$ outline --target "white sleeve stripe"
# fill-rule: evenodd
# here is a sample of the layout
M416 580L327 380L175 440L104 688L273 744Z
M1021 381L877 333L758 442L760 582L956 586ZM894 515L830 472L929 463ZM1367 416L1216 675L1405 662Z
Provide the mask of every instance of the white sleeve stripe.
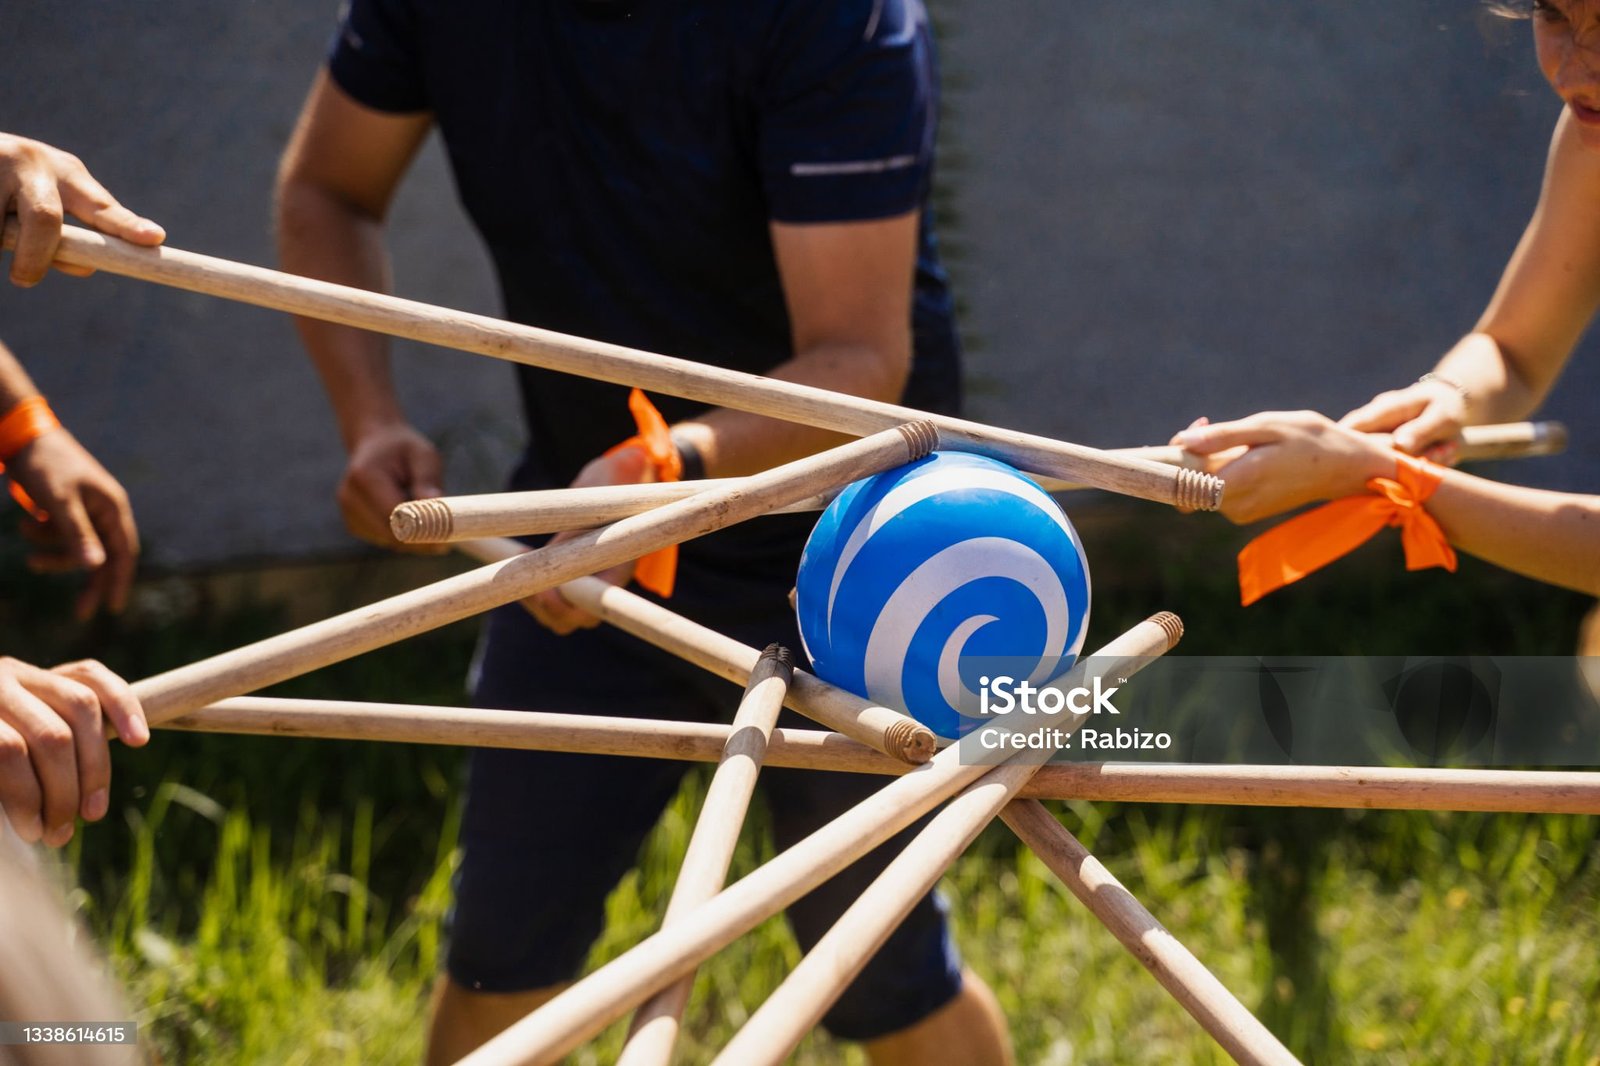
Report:
M882 159L832 162L793 163L790 168L790 176L801 177L830 176L878 173L907 168L916 164L918 157L912 153Z

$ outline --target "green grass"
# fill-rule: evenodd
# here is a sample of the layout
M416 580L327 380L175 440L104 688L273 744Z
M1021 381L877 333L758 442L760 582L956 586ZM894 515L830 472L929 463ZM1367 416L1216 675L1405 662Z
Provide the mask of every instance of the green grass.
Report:
M82 887L74 896L124 984L132 1009L164 1062L417 1062L422 1048L426 995L439 960L458 810L459 752L419 747L162 734L144 752L119 751L111 819L82 833L69 851ZM1064 821L1160 919L1309 1063L1600 1063L1600 908L1600 849L1592 818L1266 810L1074 803L1058 808ZM1175 526L1161 522L1094 533L1088 546L1098 579L1092 643L1158 608L1176 608L1189 620L1188 653L1559 653L1570 648L1584 601L1466 563L1458 576L1404 574L1387 546L1247 611L1237 608L1228 558L1238 535L1218 524ZM1223 1062L1212 1042L1040 864L999 827L986 833L946 880L965 957L998 990L1024 1064ZM200 600L179 615L78 633L62 624L56 607L30 610L9 651L44 659L94 653L139 676L282 628L282 616L265 609L218 610ZM707 1062L799 957L783 922L771 921L706 965L691 1004L681 1061ZM457 703L473 630L458 626L285 686L300 694ZM590 963L599 965L654 929L694 819L706 774L694 772L608 904L609 926ZM864 1062L859 1050L812 1036L794 1061L808 1064ZM758 809L734 864L737 876L771 854ZM623 1034L615 1026L571 1061L612 1062ZM25 582L18 603L59 604L53 583Z
M132 818L137 857L114 908L97 921L137 1012L166 1061L296 1063L417 1061L422 1047L417 1008L440 957L439 925L448 904L451 832L440 833L441 854L422 856L430 875L420 891L394 908L367 889L374 838L373 806L361 802L348 821L308 810L285 855L277 852L273 833L243 809L224 810L204 796L175 783L158 788L145 815ZM214 836L192 902L176 900L157 860L163 828L185 818L202 820Z
M1269 950L1261 910L1264 883L1294 877L1281 848L1243 846L1225 814L1076 804L1063 816L1143 901L1242 998L1263 1011L1310 1062L1590 1063L1600 1052L1593 1007L1600 999L1593 830L1579 818L1351 814L1309 875L1327 988L1310 1004ZM391 905L366 895L362 876L372 849L372 807L307 819L285 858L275 858L271 833L242 810L224 811L176 786L160 790L135 828L139 855L122 896L97 921L137 1012L169 1062L413 1062L421 1052L420 1006L439 956L438 923L448 898L449 855L420 856L432 871L420 893ZM1023 1060L1030 1063L1225 1062L1194 1024L1033 857L1001 832L991 832L947 879L964 953L998 990ZM703 972L689 1013L682 1062L707 1062L799 957L785 926L775 920L719 956ZM693 823L704 775L696 773L645 847L641 863L608 900L610 925L592 960L597 966L652 930ZM193 904L151 905L165 879L155 865L163 827L183 818L206 823L216 843L202 860ZM819 1035L809 1040L795 1061L808 1064L865 1060ZM589 1065L614 1061L623 1033L617 1026L570 1060ZM767 853L756 832L741 849L735 873L751 870ZM192 909L198 922L186 932L180 917Z

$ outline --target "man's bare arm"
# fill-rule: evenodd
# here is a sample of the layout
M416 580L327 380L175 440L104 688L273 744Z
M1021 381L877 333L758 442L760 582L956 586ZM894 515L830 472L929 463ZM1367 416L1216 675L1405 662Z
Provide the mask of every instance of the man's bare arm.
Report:
M394 192L432 124L428 113L393 115L363 107L341 91L323 72L314 83L280 167L277 189L277 230L280 260L287 271L375 291L387 291L390 275L384 240L384 219ZM394 547L387 514L401 501L441 493L441 462L433 445L407 422L392 384L387 343L377 334L307 319L296 319L298 329L329 394L349 460L337 494L350 531L371 542Z
M884 220L800 225L772 223L772 239L791 321L794 356L768 373L771 377L889 402L897 401L909 374L912 354L911 310L918 221L916 212ZM680 427L705 458L708 475L731 476L752 473L841 442L842 438L825 431L728 409L716 409Z

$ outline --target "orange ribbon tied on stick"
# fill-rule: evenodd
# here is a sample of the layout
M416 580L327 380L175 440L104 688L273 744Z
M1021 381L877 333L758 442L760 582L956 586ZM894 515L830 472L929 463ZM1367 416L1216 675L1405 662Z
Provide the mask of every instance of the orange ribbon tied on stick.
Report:
M681 480L683 471L682 461L671 439L668 424L642 390L634 387L629 394L628 405L638 429L638 434L608 449L605 455L611 455L628 448L636 448L644 452L657 481L670 482ZM679 546L675 544L657 550L639 559L636 564L634 578L640 586L664 598L670 598L674 590Z
M1454 573L1457 557L1436 520L1422 506L1443 480L1433 465L1409 456L1396 455L1397 478L1374 477L1366 483L1372 494L1338 499L1284 522L1252 540L1237 556L1242 605L1248 606L1273 591L1300 579L1358 548L1387 526L1400 526L1408 571L1440 566Z

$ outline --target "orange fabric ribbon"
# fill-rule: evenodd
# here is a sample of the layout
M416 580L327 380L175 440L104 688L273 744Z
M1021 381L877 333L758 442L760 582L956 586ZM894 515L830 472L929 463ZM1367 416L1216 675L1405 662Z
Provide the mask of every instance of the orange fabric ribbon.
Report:
M0 475L5 471L4 463L14 458L17 453L46 433L60 427L60 423L43 396L36 395L22 399L0 419ZM14 478L9 481L10 496L38 521L45 522L49 516L32 499Z
M1345 555L1366 542L1386 526L1400 526L1408 571L1439 566L1454 573L1457 566L1456 555L1436 520L1422 506L1442 482L1441 472L1423 460L1396 454L1397 478L1372 477L1366 484L1371 493L1336 500L1284 522L1252 540L1237 556L1242 605L1248 606L1269 593L1298 580Z
M611 455L628 448L636 448L643 451L658 481L669 482L681 480L683 470L681 459L671 440L668 424L642 390L634 387L629 394L628 405L638 428L638 434L608 449L605 455ZM640 586L664 598L670 598L674 590L679 545L673 544L650 553L637 561L634 576Z

